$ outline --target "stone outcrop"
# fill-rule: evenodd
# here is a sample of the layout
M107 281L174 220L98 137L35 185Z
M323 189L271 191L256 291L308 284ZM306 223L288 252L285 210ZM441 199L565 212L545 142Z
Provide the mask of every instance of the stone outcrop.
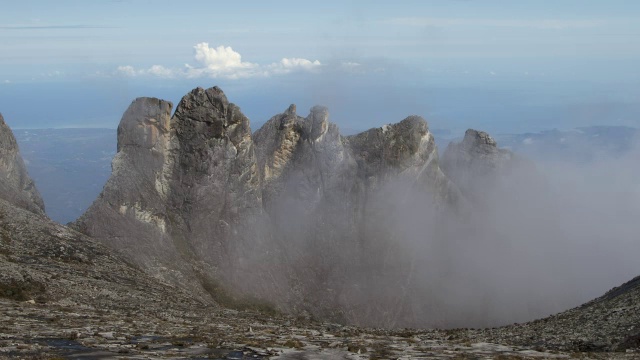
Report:
M263 196L266 210L270 209L277 198L290 193L304 203L306 208L311 208L328 198L335 196L343 198L350 190L355 174L356 164L336 125L328 121L329 114L327 109L319 106L313 107L307 119L297 116L295 105L291 105L286 112L275 116L253 135L257 151L259 168L263 183Z
M346 219L353 218L353 194L356 183L356 163L345 141L340 135L337 126L328 120L329 114L327 109L319 106L313 107L306 119L295 115L295 104L285 112L270 119L254 136L257 152L258 164L262 181L263 206L270 220L270 224L275 232L286 238L309 237L305 234L308 228L324 232L328 237L330 232L340 233L347 238L348 227L353 228L353 224L347 225ZM322 224L332 224L331 228Z
M443 210L456 206L462 195L440 170L436 145L425 120L417 116L411 116L396 124L375 128L354 136L342 137L337 126L329 121L328 109L314 106L306 118L297 115L295 105L291 105L284 113L275 116L253 135L262 182L263 205L268 219L269 234L274 239L259 253L269 253L269 259L256 259L250 263L266 263L255 274L289 273L286 279L264 279L248 282L262 284L271 283L273 288L285 289L279 294L294 294L285 299L266 292L262 297L274 299L288 308L303 309L322 317L335 317L357 322L370 315L354 309L362 298L369 297L374 303L376 286L397 286L399 272L411 271L400 264L391 274L376 264L384 263L384 257L399 255L400 216L420 209ZM389 298L379 302L382 308L392 306ZM277 269L271 264L286 264L287 270ZM347 310L347 314L336 315L332 310ZM244 281L253 275L244 270Z
M499 181L517 168L524 166L533 166L529 162L507 149L498 148L496 141L486 132L470 129L465 132L464 139L459 142L451 142L447 147L442 157L441 167L444 172L461 190L467 198L476 199L486 193L488 189L494 188Z
M514 155L510 150L498 148L495 140L486 132L470 129L465 132L463 140L459 143L451 142L443 154L442 165L444 169L449 169L455 167L465 168L466 167L471 167L478 171L483 175L487 174L497 169L504 167L507 163L513 159Z
M295 104L284 113L277 115L268 121L254 136L262 179L265 208L269 209L271 200L287 193L302 197L305 204L313 204L332 198L344 203L356 198L361 200L369 192L379 190L386 183L401 178L429 192L439 201L451 201L459 195L455 187L444 175L439 167L437 150L432 136L425 120L417 116L411 116L396 124L375 128L353 136L342 137L336 125L328 121L328 112L326 108L314 107L306 119L295 115ZM362 206L356 202L351 206Z
M113 174L100 197L73 226L122 252L131 260L154 275L189 289L205 297L220 299L220 282L233 292L271 301L284 309L307 310L323 317L338 309L372 265L400 249L390 250L389 242L399 236L399 215L412 208L438 210L455 206L462 196L440 169L436 145L425 120L413 115L400 122L348 137L341 136L338 127L329 121L329 110L320 106L313 107L306 118L297 115L295 104L271 119L252 136L248 120L234 104L229 103L222 91L215 87L206 90L199 88L184 96L172 117L170 103L156 99L143 98L135 100L124 115L118 130L118 153L113 162ZM372 292L383 277L388 284L397 284L399 280L381 270L367 275L371 288L356 295ZM391 299L379 306L391 306Z
M42 199L32 180L28 174L23 160L20 155L18 145L12 132L5 122L0 113L0 197L15 205L38 214L44 214L44 204Z
M73 226L123 252L130 260L146 269L154 275L186 286L205 294L202 275L216 272L215 268L225 256L225 249L232 236L238 236L248 212L260 210L259 181L248 119L243 115L238 107L228 101L219 88L206 89L198 88L183 97L172 117L172 103L154 98L140 98L135 100L124 114L118 129L118 152L113 161L113 173L100 196Z
M154 98L138 98L132 103L124 114L118 129L118 151L112 162L112 174L99 197L81 218L75 222L74 227L120 251L132 261L155 275L166 268L166 261L173 261L177 264L181 263L180 253L169 233L169 223L166 182L169 158L170 126L172 103Z
M359 178L363 181L367 189L374 189L386 181L399 177L403 178L421 189L429 191L437 203L455 204L459 201L460 195L456 188L446 177L440 169L438 155L433 135L429 132L427 122L419 116L411 116L396 124L386 125L380 128L375 128L347 138L358 164L359 172ZM415 186L409 190L416 190Z

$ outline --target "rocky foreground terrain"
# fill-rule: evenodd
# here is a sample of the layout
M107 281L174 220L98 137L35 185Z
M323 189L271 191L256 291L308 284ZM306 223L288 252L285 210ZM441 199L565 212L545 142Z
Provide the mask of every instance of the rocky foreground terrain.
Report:
M179 289L156 281L123 261L92 240L37 215L0 201L2 237L0 263L2 267L0 310L0 357L34 359L99 359L198 358L231 359L405 359L413 358L460 359L498 358L503 359L572 358L595 359L640 358L640 301L640 280L636 279L583 306L537 321L490 329L417 330L413 329L388 330L347 326L252 309L234 310L200 302Z
M180 286L179 279L211 269L195 261L170 268L164 267L170 260L192 255L197 248L181 248L184 233L161 225L177 207L157 212L170 188L169 197L187 207L197 188L187 188L177 197L174 186L191 171L185 167L190 152L181 152L185 145L172 138L163 138L169 124L169 104L149 99L135 103L150 115L124 125L143 131L135 139L120 131L119 149L145 147L150 151L140 154L121 152L113 167L119 182L113 181L97 204L105 222L100 229L122 225L115 221L121 216L147 224L162 238L172 240L164 245L182 253L172 258L170 254L154 253L163 260L138 254L126 254L127 248L118 249L46 218L39 195L24 167L13 135L0 116L0 179L0 357L34 359L91 359L202 358L227 359L354 359L439 358L443 359L640 358L640 277L633 280L580 307L536 321L495 328L431 330L359 327L318 320L305 311L285 313L268 304L237 295L213 282L200 281L197 286ZM371 188L376 180L399 173L394 164L401 163L410 179L418 179L448 194L437 201L448 201L461 195L434 163L436 154L424 120L410 118L393 127L375 130L347 139L349 149L360 149L353 155L326 119L325 109L315 108L306 123L290 109L270 122L275 129L294 129L266 136L274 141L261 144L274 150L266 157L252 155L245 119L214 90L194 90L195 103L186 102L177 116L197 122L185 109L199 113L198 101L215 106L226 121L210 124L214 143L223 144L228 151L216 159L243 178L242 192L228 186L226 196L246 196L260 201L265 193L273 200L283 185L278 178L282 161L291 155L294 175L317 174L300 159L312 156L329 168L340 168L354 178L367 178L372 182L359 192ZM132 169L123 166L132 161L145 161L166 170L147 174L156 178L149 189L136 178L125 179ZM129 202L138 188L155 192L157 203ZM479 141L483 148L493 144L487 134L470 131L462 147ZM323 159L318 153L321 146L333 145L343 157ZM190 209L171 225L179 228L201 215ZM243 149L245 167L237 168L229 159L233 149ZM264 191L256 192L256 179L263 180L266 172L276 177ZM208 177L198 172L186 181L202 184ZM307 178L308 183L332 183L320 173L320 179ZM112 191L125 180L129 194ZM302 136L310 142L294 142L299 148L292 147L291 137ZM220 223L216 223L217 234L231 236ZM96 212L85 226L98 226ZM232 210L221 213L237 223ZM225 130L238 136L217 138ZM181 140L195 135L180 131ZM195 147L194 155L207 157ZM369 143L380 144L369 148L362 147ZM298 128L307 124L313 125L310 129ZM489 147L482 155L495 151ZM406 153L408 148L422 151ZM145 228L131 227L142 233Z

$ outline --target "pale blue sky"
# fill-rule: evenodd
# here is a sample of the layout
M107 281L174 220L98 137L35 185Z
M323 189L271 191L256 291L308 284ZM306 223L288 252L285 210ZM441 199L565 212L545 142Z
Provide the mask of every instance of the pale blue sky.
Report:
M304 116L305 108L317 103L329 106L334 120L343 127L362 129L397 121L411 114L423 115L434 127L462 131L469 126L496 132L513 132L597 124L640 125L640 1L499 1L495 0L405 1L326 1L313 3L298 1L191 2L126 0L120 1L5 1L0 17L0 111L13 127L116 126L129 101L138 96L158 96L175 102L193 87L219 85L258 125L294 101Z

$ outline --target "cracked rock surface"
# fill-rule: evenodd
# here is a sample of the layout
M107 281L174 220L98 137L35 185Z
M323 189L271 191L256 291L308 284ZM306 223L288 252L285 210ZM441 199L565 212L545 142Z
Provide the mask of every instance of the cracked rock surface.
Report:
M12 131L5 122L1 113L0 116L0 197L10 200L18 206L39 214L44 214L44 203L33 181L28 174L23 160L20 155L18 145Z
M152 275L186 288L204 299L211 300L210 293L207 289L212 283L234 237L246 226L244 222L252 212L260 210L259 182L248 120L235 105L230 103L218 87L207 89L197 88L184 96L171 117L172 103L154 98L138 98L127 109L118 128L118 152L112 163L113 173L100 196L73 226L119 252Z
M336 294L359 291L348 296L355 298L362 295L355 285L361 279L348 277L387 255L373 257L362 255L385 248L384 237L389 231L370 219L387 220L381 198L390 197L391 184L407 197L413 188L428 195L423 198L428 206L446 208L460 200L462 195L440 169L435 143L425 119L413 115L399 122L349 137L342 137L337 125L329 121L329 110L321 106L312 107L306 119L297 115L295 104L271 119L254 134L239 107L229 102L220 88L196 88L183 97L172 116L170 102L152 98L137 98L125 112L118 129L118 152L112 163L112 175L99 198L72 226L116 251L149 274L193 292L203 301L233 303L241 297L250 297L273 304L280 309L332 319L361 319L372 317ZM376 280L387 275L373 273L364 292L374 293ZM385 299L379 306L390 306L396 299ZM385 282L399 284L400 279L388 278Z

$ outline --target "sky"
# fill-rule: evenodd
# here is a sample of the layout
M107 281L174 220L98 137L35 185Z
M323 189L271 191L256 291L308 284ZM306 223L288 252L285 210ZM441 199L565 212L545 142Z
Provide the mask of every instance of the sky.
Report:
M594 125L640 126L640 2L628 0L501 1L497 0L381 1L246 1L242 2L117 0L111 1L5 1L0 19L0 111L13 128L104 127L115 128L129 103L138 96L160 97L177 103L191 88L220 86L251 120L254 129L295 102L302 117L315 103L330 107L331 119L347 132L397 122L412 114L424 116L432 128L449 130L456 135L471 127L495 133L512 133Z

